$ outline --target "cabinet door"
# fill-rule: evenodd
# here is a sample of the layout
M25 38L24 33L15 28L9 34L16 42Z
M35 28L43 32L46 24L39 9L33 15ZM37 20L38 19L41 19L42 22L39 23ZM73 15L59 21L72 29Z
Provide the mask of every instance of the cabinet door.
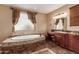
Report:
M79 53L79 36L75 35L69 35L69 49L71 50Z
M56 44L61 45L59 46L65 47L65 41L64 34L60 33L59 33L55 35L56 37Z

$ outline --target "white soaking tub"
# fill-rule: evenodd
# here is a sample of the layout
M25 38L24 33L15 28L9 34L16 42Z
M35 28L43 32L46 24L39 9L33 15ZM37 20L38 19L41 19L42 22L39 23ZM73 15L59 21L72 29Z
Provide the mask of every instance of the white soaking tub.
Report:
M17 36L9 38L7 38L7 39L3 41L3 43L16 42L20 42L25 41L29 42L33 41L31 42L43 40L45 39L45 36L43 35L23 35L21 36Z

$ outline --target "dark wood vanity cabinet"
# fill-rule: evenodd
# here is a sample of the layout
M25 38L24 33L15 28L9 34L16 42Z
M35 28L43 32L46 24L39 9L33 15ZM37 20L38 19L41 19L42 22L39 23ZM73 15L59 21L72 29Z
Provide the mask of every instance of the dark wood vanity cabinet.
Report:
M68 35L63 33L59 33L51 32L52 33L48 33L48 36L50 40L54 39L54 42L58 45L62 47L67 48L68 46Z
M60 33L56 33L55 36L55 40L56 44L62 47L65 47L66 43L65 45L65 34Z
M60 46L66 48L75 52L79 53L79 35L74 34L76 35L72 34L66 33L59 33L55 32L53 33L52 31L51 33L49 33L50 38L51 37L51 40L54 39L55 39L55 43ZM52 37L53 35L55 37L53 38Z
M75 35L71 34L69 36L69 48L68 46L69 49L78 53L79 53L79 35Z

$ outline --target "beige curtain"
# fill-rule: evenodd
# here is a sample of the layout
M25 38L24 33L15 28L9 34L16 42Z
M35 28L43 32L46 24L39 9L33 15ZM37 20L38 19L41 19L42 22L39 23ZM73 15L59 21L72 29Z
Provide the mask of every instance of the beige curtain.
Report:
M12 17L13 15L13 20L12 21L13 25L16 25L18 22L20 15L20 11L16 9L13 9L13 13Z
M20 11L16 9L12 9L12 21L13 27L12 32L16 31L15 30L15 26L18 22L20 15Z
M32 22L34 25L36 22L36 17L35 17L37 13L31 12L27 12L28 16L28 17Z

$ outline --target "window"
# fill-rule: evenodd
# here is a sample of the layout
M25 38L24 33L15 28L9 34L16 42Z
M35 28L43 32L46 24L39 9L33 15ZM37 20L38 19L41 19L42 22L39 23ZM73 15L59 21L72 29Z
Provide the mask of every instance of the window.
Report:
M20 16L18 22L15 26L15 31L22 30L34 30L34 25L31 21L31 20L28 19L28 17L27 13L21 12L20 11Z

